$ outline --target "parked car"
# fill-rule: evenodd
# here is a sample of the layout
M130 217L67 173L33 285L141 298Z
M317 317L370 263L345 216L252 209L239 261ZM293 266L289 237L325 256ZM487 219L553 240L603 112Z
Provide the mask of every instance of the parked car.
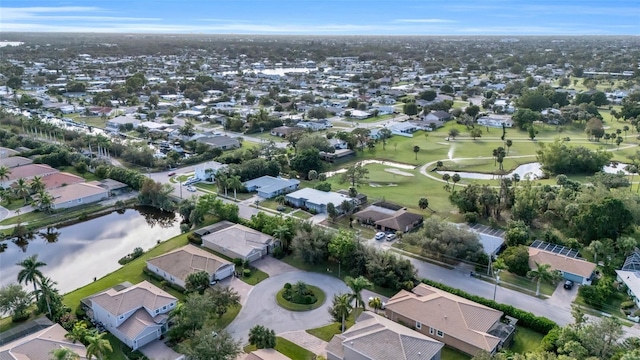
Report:
M168 173L168 175L169 177L174 176L177 174L175 172L172 172Z
M191 192L196 192L196 189L195 188L191 186L187 186L187 190Z
M386 234L383 232L379 232L375 234L375 239L377 240L381 240L385 238Z
M571 290L574 284L574 282L570 280L566 280L568 281L565 281L564 285L564 289L566 289Z
M386 235L386 239L387 241L391 241L395 239L396 239L396 235L392 233Z

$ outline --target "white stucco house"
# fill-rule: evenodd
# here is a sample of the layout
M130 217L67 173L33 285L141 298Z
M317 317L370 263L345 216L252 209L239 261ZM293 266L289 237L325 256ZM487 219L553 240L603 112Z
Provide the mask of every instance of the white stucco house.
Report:
M82 302L90 302L90 314L94 320L104 325L105 329L119 339L133 350L137 349L161 337L168 329L168 313L176 307L178 301L175 297L146 281L128 287L118 286L92 296Z
M206 181L215 182L215 175L221 170L227 167L228 165L213 161L212 161L201 164L197 165L194 170L195 174L194 173L195 177L201 180Z

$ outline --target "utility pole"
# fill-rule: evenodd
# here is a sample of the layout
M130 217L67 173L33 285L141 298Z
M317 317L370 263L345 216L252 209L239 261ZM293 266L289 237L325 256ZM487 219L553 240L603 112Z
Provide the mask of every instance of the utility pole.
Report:
M182 199L182 182L180 179L179 183L180 189L180 199Z

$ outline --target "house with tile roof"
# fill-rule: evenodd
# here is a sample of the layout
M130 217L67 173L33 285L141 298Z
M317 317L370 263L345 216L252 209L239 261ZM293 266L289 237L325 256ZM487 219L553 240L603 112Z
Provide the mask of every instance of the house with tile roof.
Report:
M107 199L109 195L109 191L100 187L99 186L82 182L84 183L77 183L48 190L53 199L52 209L64 209L96 202Z
M395 232L399 231L405 233L410 231L422 225L423 219L422 215L410 212L405 208L398 205L386 202L377 202L358 212L353 215L361 224L374 226L376 229L387 232Z
M353 326L342 334L335 335L327 345L327 360L385 360L389 359L404 360L439 360L444 344L398 323L376 314L369 312L364 312L358 318Z
M570 280L578 284L585 285L590 285L597 265L578 257L574 257L563 254L532 247L528 247L529 259L529 265L531 269L536 269L536 264L546 264L550 265L550 270L556 270L560 272L565 280Z
M202 246L212 250L218 253L231 258L238 258L252 262L261 258L268 254L273 252L275 246L279 245L279 241L268 235L242 225L230 223L230 226L221 226L217 227L207 234L202 236ZM223 221L221 225L226 225L227 221Z
M8 175L8 179L6 178L0 181L0 187L7 188L17 181L22 178L27 181L31 180L36 176L42 177L60 172L58 170L44 164L28 164L26 165L18 166L10 169L10 173Z
M70 349L79 355L80 360L86 359L86 349L84 345L78 342L74 343L64 337L68 332L58 324L54 324L46 328L36 332L19 338L1 346L0 347L0 359L5 360L36 360L51 359L51 351L64 347Z
M233 275L235 268L234 264L203 249L197 247L189 243L188 245L159 256L150 259L146 261L147 268L151 271L168 281L185 289L187 276L194 272L204 271L208 273L211 282L224 279Z
M168 293L146 281L130 286L118 286L91 296L82 302L91 306L89 314L97 323L102 323L106 330L119 339L128 346L135 350L161 337L168 329L168 313L177 306L177 299Z
M510 344L515 333L515 324L501 322L503 316L502 312L421 283L410 292L403 290L392 297L386 304L385 310L387 317L393 321L400 322L414 329L424 335L442 342L447 345L471 356L475 356L480 351L485 351L493 353Z

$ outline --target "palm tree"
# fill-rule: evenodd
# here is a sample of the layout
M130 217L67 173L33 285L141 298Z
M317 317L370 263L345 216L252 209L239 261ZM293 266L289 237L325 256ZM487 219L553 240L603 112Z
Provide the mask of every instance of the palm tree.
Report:
M420 147L416 145L413 147L413 151L415 154L415 160L417 160L417 156L419 151L420 151Z
M49 319L53 320L53 314L51 308L51 300L52 296L56 294L58 290L54 287L58 284L56 282L47 277L43 277L40 282L40 289L36 290L36 297L43 296L45 300L47 306L47 310L49 315Z
M0 183L2 183L6 180L9 180L9 175L11 174L11 170L8 167L4 166L0 166ZM4 187L3 185L2 187Z
M382 302L380 298L378 297L374 297L370 298L368 303L369 307L373 308L376 314L377 314L377 311L382 308Z
M29 183L30 188L33 193L37 193L44 190L45 186L43 182L42 181L42 177L39 176L35 176Z
M38 208L46 213L48 213L52 210L54 202L54 200L53 196L46 191L42 190L38 192L36 201L35 199L34 205L38 207Z
M507 151L506 155L508 156L510 148L513 144L513 141L509 139L505 141L505 146L507 147Z
M23 267L18 274L17 279L19 283L27 285L28 283L32 283L37 297L37 286L45 276L42 273L39 268L48 265L45 263L37 260L38 255L36 254L25 259L21 262L17 263L16 265Z
M79 360L80 356L72 350L68 348L64 347L62 347L53 350L50 352L51 356L50 360Z
M364 303L361 293L363 289L371 287L373 284L369 280L362 276L355 278L348 276L344 280L347 286L350 287L353 292L351 295L351 299L354 300L354 298L356 303L355 306L356 308L361 305L364 309Z
M108 353L113 351L111 344L108 339L103 338L107 334L104 332L91 336L87 336L86 340L87 342L87 351L86 356L88 360L94 357L99 360L106 359Z
M65 334L65 338L69 340L73 343L79 342L83 343L85 339L90 333L85 322L83 321L77 321L74 325L71 331ZM177 304L181 305L182 303Z
M597 240L593 240L586 249L594 254L594 263L598 264L597 259L598 255L603 251L604 245L601 241Z
M288 243L287 239L291 234L289 227L282 225L276 228L273 232L273 236L274 236L278 239L279 239L282 245L283 249L287 249L288 247Z
M527 277L537 282L536 287L536 296L539 296L540 292L540 286L542 282L554 283L561 278L560 273L556 270L550 270L551 265L547 264L540 264L536 262L536 269L527 272Z
M24 199L24 203L26 206L27 202L27 199L30 193L30 187L26 180L23 178L21 178L17 180L15 188L16 195L23 198Z
M433 210L431 209L429 209L429 201L427 198L423 197L424 198L420 198L418 204L421 210L422 209L428 209L432 211L433 213Z
M442 179L446 181L448 185L450 178L451 180L451 175L447 173L446 173L442 175Z
M334 294L333 309L332 309L342 320L342 332L346 331L345 330L345 319L350 315L353 308L351 304L352 302L352 296L349 294Z
M218 185L219 189L224 189L225 197L227 197L227 191L229 184L229 179L227 175L223 174L218 174L215 179L215 180Z
M452 192L456 191L455 190L455 187L456 183L460 181L461 179L460 175L456 173L451 177L452 182L453 180L453 185Z
M630 191L632 191L633 183L633 179L636 173L638 173L638 167L634 165L630 165L627 170L631 175L631 181ZM640 188L640 183L639 186Z
M242 183L240 179L240 176L236 175L232 175L234 176L230 176L227 180L227 186L232 189L233 189L234 193L234 200L237 200L237 190L242 188Z

